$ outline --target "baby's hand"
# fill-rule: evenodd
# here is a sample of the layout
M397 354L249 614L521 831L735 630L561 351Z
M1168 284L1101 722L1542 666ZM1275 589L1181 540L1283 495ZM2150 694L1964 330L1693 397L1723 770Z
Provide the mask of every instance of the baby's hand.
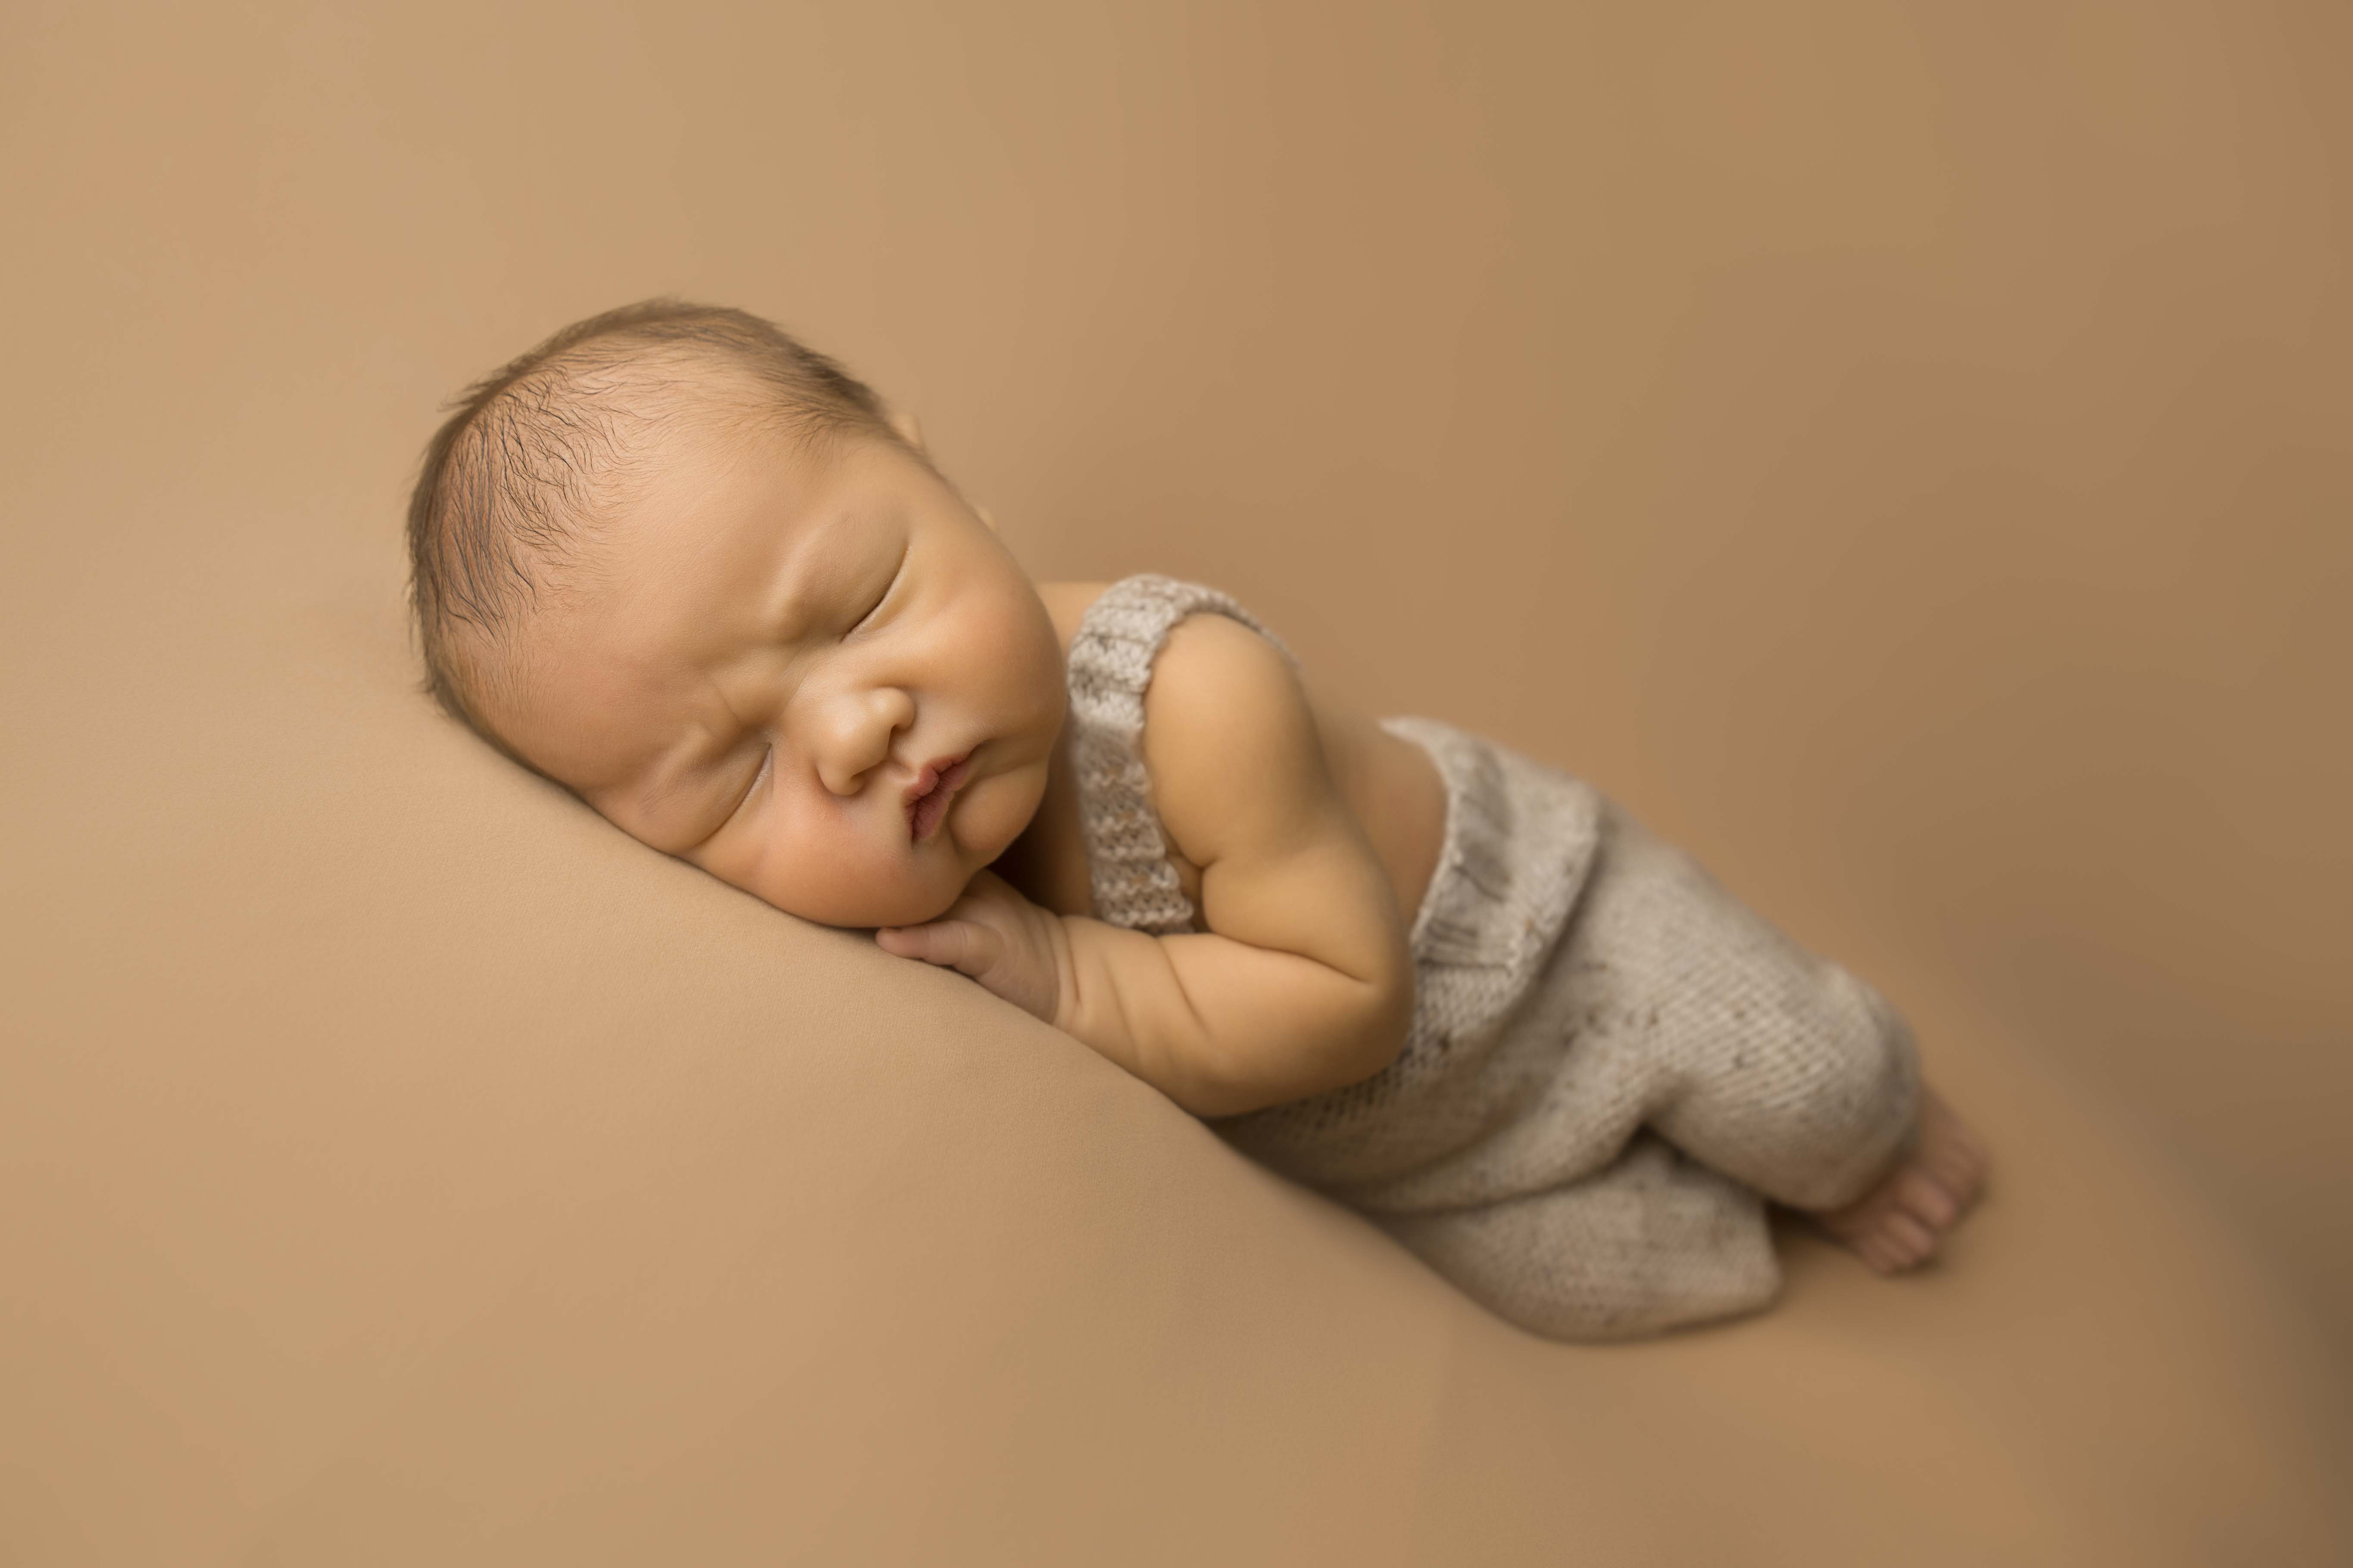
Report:
M983 984L987 989L1050 1024L1057 1023L1068 963L1068 938L1060 918L1032 902L992 871L982 870L955 904L941 919L918 927L878 929L875 940L888 952L955 969Z

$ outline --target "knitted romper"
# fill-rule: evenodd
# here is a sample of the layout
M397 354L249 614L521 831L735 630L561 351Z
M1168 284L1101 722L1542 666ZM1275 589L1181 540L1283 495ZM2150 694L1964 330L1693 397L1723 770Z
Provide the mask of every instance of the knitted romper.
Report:
M1918 1079L1910 1031L1881 996L1840 968L1803 952L1587 784L1433 720L1394 718L1382 727L1428 751L1444 782L1448 805L1440 860L1409 930L1418 997L1408 1039L1392 1065L1363 1082L1212 1123L1240 1150L1366 1214L1476 1300L1537 1334L1577 1341L1628 1337L1757 1310L1779 1288L1764 1200L1821 1210L1858 1198L1909 1142ZM1145 692L1165 637L1187 614L1220 612L1281 641L1227 595L1149 574L1118 582L1088 610L1072 642L1068 668L1081 810L1096 916L1115 924L1160 933L1201 929L1168 857L1140 752Z

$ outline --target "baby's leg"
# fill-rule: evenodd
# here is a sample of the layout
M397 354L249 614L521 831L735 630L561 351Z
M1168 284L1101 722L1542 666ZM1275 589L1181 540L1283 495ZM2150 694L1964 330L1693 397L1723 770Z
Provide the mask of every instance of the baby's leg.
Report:
M1921 1260L1974 1197L1983 1161L1956 1118L1921 1087L1909 1027L1880 996L1844 971L1807 953L1733 898L1692 859L1612 809L1606 869L1581 916L1596 948L1614 954L1620 984L1640 986L1654 1018L1648 1047L1657 1053L1646 1121L1686 1152L1782 1204L1823 1214L1832 1233L1883 1270Z
M1653 1134L1643 1132L1608 1168L1563 1186L1464 1208L1381 1219L1393 1235L1464 1292L1505 1319L1545 1337L1574 1341L1624 1339L1753 1311L1771 1302L1780 1280L1762 1202L1754 1191L1686 1157Z

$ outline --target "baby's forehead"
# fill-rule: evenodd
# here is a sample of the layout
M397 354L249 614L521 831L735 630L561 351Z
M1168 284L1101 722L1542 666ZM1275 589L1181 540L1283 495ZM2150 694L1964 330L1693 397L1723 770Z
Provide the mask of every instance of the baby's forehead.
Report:
M569 646L627 657L659 658L675 642L738 639L760 631L779 633L866 590L894 517L891 487L873 484L855 452L814 450L770 433L687 426L651 447L635 482L617 491L592 527L601 540L562 629ZM670 639L656 646L646 640L655 626Z

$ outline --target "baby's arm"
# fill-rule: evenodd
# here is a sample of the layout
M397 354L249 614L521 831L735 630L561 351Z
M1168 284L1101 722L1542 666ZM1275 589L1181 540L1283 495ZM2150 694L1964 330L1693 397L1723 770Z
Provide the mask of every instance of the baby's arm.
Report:
M1159 658L1146 700L1145 754L1160 817L1177 851L1202 869L1201 907L1209 931L1157 937L1083 917L1052 915L987 873L940 922L881 936L890 951L954 966L1069 1032L1201 1116L1239 1113L1356 1081L1382 1069L1400 1048L1412 1008L1412 971L1402 919L1384 868L1326 770L1314 714L1291 667L1266 640L1227 616L1196 616L1177 626Z

